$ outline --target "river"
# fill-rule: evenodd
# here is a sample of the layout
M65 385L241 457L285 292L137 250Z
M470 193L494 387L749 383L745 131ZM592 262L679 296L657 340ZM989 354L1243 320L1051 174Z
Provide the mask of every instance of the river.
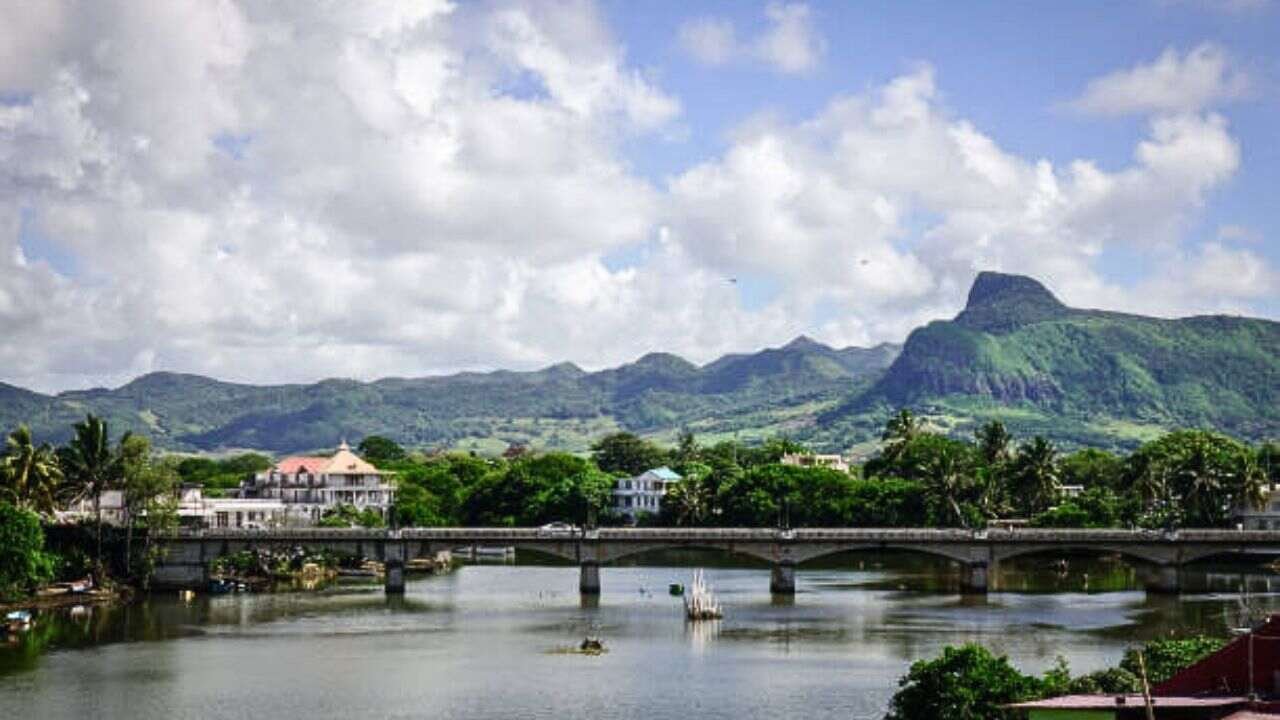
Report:
M795 598L770 597L767 568L731 563L716 555L677 551L601 569L603 593L597 600L579 598L576 567L527 563L463 566L449 574L410 580L404 598L387 598L377 584L339 584L317 591L201 596L187 602L170 592L128 606L43 614L31 634L0 648L0 718L253 718L653 718L880 718L899 678L913 660L934 656L944 645L976 640L1009 657L1023 671L1043 671L1063 656L1077 673L1115 664L1127 646L1142 640L1194 631L1222 634L1235 617L1241 582L1250 585L1252 603L1280 609L1280 578L1253 568L1216 564L1188 571L1180 597L1147 595L1130 568L1118 560L1071 558L1066 573L1043 558L1023 558L1002 568L999 591L984 597L960 596L950 567L925 556L850 554L800 569ZM727 613L722 622L687 624L666 585L687 579L694 566L703 566ZM597 657L568 652L587 635L600 636L608 651Z

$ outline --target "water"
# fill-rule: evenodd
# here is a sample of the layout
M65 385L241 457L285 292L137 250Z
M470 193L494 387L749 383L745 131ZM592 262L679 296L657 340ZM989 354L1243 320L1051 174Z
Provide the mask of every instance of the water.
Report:
M186 604L171 593L125 607L91 610L87 615L47 614L19 644L0 647L0 718L459 718L779 718L881 718L898 679L912 660L934 656L945 644L976 640L1008 656L1024 671L1043 671L1062 655L1078 673L1115 664L1129 644L1175 632L1224 632L1234 616L1240 582L1250 583L1256 603L1280 609L1280 597L1265 592L1276 579L1255 569L1216 566L1187 574L1194 591L1177 598L1144 594L1123 562L1073 558L1065 575L1041 558L1005 566L1000 585L1017 591L962 598L947 565L920 556L847 555L801 570L793 601L769 596L767 568L725 564L722 556L679 553L648 557L645 564L602 568L603 595L595 602L578 597L576 567L525 564L467 566L448 575L411 580L404 598L386 598L378 585L337 586L316 592L200 597ZM687 624L666 585L687 580L692 566L708 566L708 581L721 598L727 617L716 623ZM567 652L589 634L601 636L609 652L596 657Z

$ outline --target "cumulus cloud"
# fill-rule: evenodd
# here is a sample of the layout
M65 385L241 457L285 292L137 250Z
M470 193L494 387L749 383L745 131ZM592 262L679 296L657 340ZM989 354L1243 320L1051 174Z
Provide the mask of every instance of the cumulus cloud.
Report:
M1275 296L1275 273L1257 253L1220 240L1199 246L1184 237L1199 205L1238 170L1240 149L1225 118L1203 111L1155 116L1127 166L1105 169L1087 158L1061 165L1012 153L979 127L944 110L933 69L922 66L859 94L835 98L810 118L746 120L721 152L657 184L634 173L622 150L660 135L681 116L681 103L629 59L594 6L584 3L289 5L233 2L109 3L63 0L18 23L16 6L0 6L0 49L35 27L48 34L36 50L0 72L0 363L2 380L46 389L120 382L146 370L173 369L257 382L426 374L468 368L533 367L568 359L599 368L660 348L703 361L811 332L834 344L900 340L915 324L955 312L976 269L1036 273L1075 303L1134 308L1161 296L1180 311L1250 307ZM1115 247L1133 248L1180 282L1125 288L1109 282L1099 270L1100 257ZM761 277L772 291L748 303L727 277ZM639 258L618 267L618 253Z
M741 41L731 20L714 17L697 17L682 23L677 34L681 45L695 60L708 65L723 65L734 61L753 60L766 64L778 72L794 74L810 71L818 65L826 49L825 40L814 26L812 10L805 3L783 3L773 2L765 7L766 28L756 37Z
M1249 93L1250 81L1247 74L1233 65L1223 49L1213 44L1202 44L1182 55L1170 47L1152 62L1106 75L1091 81L1080 96L1069 105L1080 112L1101 115L1119 115L1141 113L1193 112L1220 102L1237 99Z

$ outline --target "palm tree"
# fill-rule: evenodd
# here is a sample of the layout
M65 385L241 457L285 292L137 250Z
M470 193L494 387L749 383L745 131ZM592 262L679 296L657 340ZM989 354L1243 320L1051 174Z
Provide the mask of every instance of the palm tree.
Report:
M977 441L981 458L989 466L996 466L1008 460L1010 456L1011 437L1003 423L998 420L992 420L975 431L975 437Z
M1056 502L1061 491L1057 461L1057 450L1052 443L1042 436L1036 436L1032 441L1021 446L1014 461L1014 477L1019 499L1030 515L1047 508Z
M921 424L909 410L904 408L889 420L881 437L885 444L882 454L884 458L891 461L896 459L910 442L918 436L922 429Z
M960 503L971 488L970 467L969 461L956 445L945 444L929 455L921 464L917 471L920 477L924 480L926 492L936 504L942 505L947 511L947 515L954 519L957 525L963 527L967 524Z
M0 460L0 493L10 496L16 506L50 516L55 512L55 491L63 475L53 449L46 443L35 446L29 427L21 425L7 436L5 453Z
M110 444L108 427L105 421L89 413L84 421L73 425L74 437L60 452L63 469L67 480L78 498L90 498L93 504L96 524L96 557L98 568L102 568L101 495L116 484L119 468L119 464Z

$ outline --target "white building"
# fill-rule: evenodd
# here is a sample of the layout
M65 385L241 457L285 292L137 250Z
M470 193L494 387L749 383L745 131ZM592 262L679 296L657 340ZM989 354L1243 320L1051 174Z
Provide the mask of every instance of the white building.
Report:
M1264 491L1265 503L1260 510L1251 506L1237 509L1233 520L1247 530L1280 530L1280 485L1271 485Z
M344 441L333 456L293 456L282 459L271 469L243 482L238 495L240 500L273 501L284 507L282 524L305 525L317 523L325 510L342 504L354 506L357 510L374 509L387 519L394 497L394 485L389 482L391 473L384 473L356 455ZM245 512L270 510L270 507L252 508L246 505ZM215 517L214 527L221 519Z
M642 513L656 515L660 512L662 499L670 487L681 480L681 476L666 466L649 470L642 474L634 477L617 479L613 493L615 511L633 520Z
M794 454L784 454L781 460L781 464L786 465L808 467L821 467L848 473L850 467L848 462L841 455L831 454L818 454L796 453Z

